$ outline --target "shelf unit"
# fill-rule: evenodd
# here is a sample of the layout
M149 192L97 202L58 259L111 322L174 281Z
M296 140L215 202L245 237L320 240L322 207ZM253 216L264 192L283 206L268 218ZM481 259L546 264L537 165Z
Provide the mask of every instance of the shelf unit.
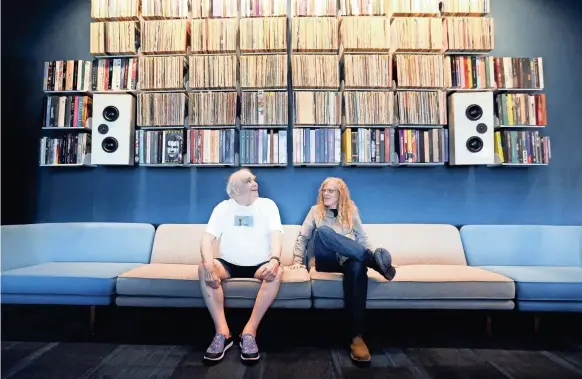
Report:
M434 129L444 135L446 151L448 138L446 97L456 92L494 92L495 98L510 95L537 95L543 92L543 82L520 88L498 80L499 64L489 53L494 48L492 39L475 38L483 34L493 36L494 27L487 1L426 0L420 3L396 0L290 0L271 2L204 0L173 0L175 7L147 8L144 0L130 0L133 11L115 15L107 12L124 10L118 7L91 8L91 50L94 64L111 60L113 85L107 90L97 85L105 79L97 71L95 84L82 92L62 90L45 91L47 96L132 93L139 104L149 96L185 94L184 124L171 126L183 133L182 153L184 160L178 167L286 167L289 161L295 167L331 167L339 165L350 167L422 167L439 166L448 162L435 162L425 163L413 161L400 163L400 131L409 129L423 133ZM353 162L345 157L349 133L361 133L363 138L380 131L391 138L381 153L382 162ZM225 150L220 151L207 163L199 163L198 132L220 135L234 134L235 142L230 157L223 162ZM307 148L305 133L309 129L309 138L329 133L329 146L340 148L339 157L335 152L324 159L309 156L321 149ZM250 136L259 143L257 133L262 133L262 140L272 157L259 161L275 163L248 163ZM540 132L548 125L512 125L496 120L495 133L509 131ZM166 131L166 126L147 123L136 125L137 133ZM435 109L433 97L445 100L437 120L422 118ZM165 35L176 37L148 39L148 35L159 32L164 25L171 25ZM470 81L459 82L459 73L470 74L475 66L485 72L475 73ZM176 167L176 164L139 163L145 167ZM332 96L339 96L339 109L330 110L337 102L321 100ZM279 136L276 155L267 143ZM93 38L98 31L106 31L108 41ZM61 132L63 128L43 127L43 133ZM116 71L126 78L126 86L114 78ZM89 134L89 125L74 132ZM464 41L454 34L466 29ZM259 41L256 37L269 34L270 38ZM252 69L258 65L264 69L259 73ZM116 38L116 31L124 33L123 38ZM329 32L332 38L318 38ZM313 109L301 104L310 103L311 96ZM287 157L288 143L293 153ZM225 145L219 136L217 146ZM424 33L427 38L416 38Z
M95 167L91 162L91 134L92 120L91 113L92 107L91 80L91 62L84 60L45 61L43 75L43 95L41 136L38 142L39 154L38 161L39 167Z

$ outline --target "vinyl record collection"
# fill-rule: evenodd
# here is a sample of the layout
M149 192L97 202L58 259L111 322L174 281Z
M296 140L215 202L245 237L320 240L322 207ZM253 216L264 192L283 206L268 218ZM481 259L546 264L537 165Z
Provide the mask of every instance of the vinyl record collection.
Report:
M550 163L550 138L540 135L547 121L542 57L496 57L488 55L494 48L495 22L490 16L490 0L239 0L92 0L89 25L91 61L67 60L45 62L43 82L43 129L79 129L79 138L59 136L43 137L41 164L86 164L99 156L107 156L111 165L131 161L144 166L288 166L288 162L296 166L421 166L449 164L486 164L490 166L519 166ZM103 117L96 126L92 116L93 96L100 95ZM91 133L106 142L89 147ZM121 137L115 125L121 122L130 123ZM493 108L485 101L481 93L491 93ZM459 152L463 145L469 152Z

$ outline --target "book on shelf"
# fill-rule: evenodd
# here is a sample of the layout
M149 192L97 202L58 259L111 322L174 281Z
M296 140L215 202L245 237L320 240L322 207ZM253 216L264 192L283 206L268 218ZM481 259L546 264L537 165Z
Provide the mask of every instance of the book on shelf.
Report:
M240 48L241 52L286 52L287 49L286 18L278 17L272 17L270 18L242 18L240 21Z
M325 92L293 91L293 116L295 125L341 125L341 109L342 101L340 92Z
M187 100L187 95L184 93L139 93L137 100L137 125L144 127L168 126L179 127L184 127L186 114Z
M185 80L188 74L188 61L187 56L166 56L158 57L148 56L140 57L139 62L139 90L172 90L185 88Z
M339 64L337 55L321 55L295 54L291 56L292 70L292 84L294 88L318 88L339 89Z
M330 17L298 17L292 19L292 29L291 33L292 43L292 48L294 52L337 52L339 48L338 33L338 22L336 18Z
M136 90L136 86L138 81L138 62L137 58L104 58L100 59L94 59L92 65L92 91L98 91Z
M292 0L240 0L241 17L278 17L287 15L287 1L294 1ZM236 1L233 2L236 4ZM228 0L221 0L226 1Z
M339 164L341 161L341 132L340 128L321 128L315 127L313 128L307 127L293 128L293 163L335 163Z
M539 131L526 131L504 130L495 132L495 152L497 159L502 163L511 164L549 164L551 160L551 142L549 136L541 136Z
M458 16L462 17L477 16L483 16L490 13L490 0L441 0L442 5L441 12L442 16Z
M450 18L445 18L443 23L444 43L443 41L445 51L468 51L487 52L494 49L494 22L493 18L479 17L454 17Z
M390 125L394 123L394 108L395 100L393 92L367 92L344 91L345 113L345 121L346 125Z
M390 55L386 54L379 55L375 54L366 55L354 55L350 54L344 56L344 81L346 89L371 89L375 88L380 89L387 89L393 87L392 78L392 60Z
M263 128L259 129L244 129L240 131L240 164L287 164L287 130L266 129Z
M191 53L235 53L236 51L238 24L237 20L233 18L226 19L192 19L191 48Z
M237 18L237 1L221 0L192 0L192 18Z
M344 131L342 137L342 151L345 163L391 163L391 153L393 146L391 129L387 128L353 128L347 127Z
M184 164L185 137L185 133L184 129L169 129L167 130L157 130L153 131L145 130L140 130L136 131L136 162L140 164Z
M288 93L280 91L279 92L257 91L255 92L242 92L241 99L241 125L288 125Z
M81 128L90 127L89 121L92 115L92 98L88 96L48 96L43 98L43 114L42 127Z
M110 22L92 22L90 25L90 54L95 55L136 55L140 46L140 23L133 21L112 21Z
M400 52L439 52L443 50L443 24L442 19L437 18L407 17L393 18L390 26L391 44L393 51Z
M189 131L190 157L190 163L195 164L220 164L231 165L235 164L235 141L236 135L234 129L223 129L219 130L205 129L192 129Z
M364 17L352 16L350 17L344 17L341 21L339 31L341 43L344 51L348 52L355 51L370 51L372 52L389 51L390 47L390 21L385 17Z
M395 58L397 88L445 88L444 58L443 55L412 54L397 54Z
M189 16L189 0L142 0L141 9L141 15L143 19L187 19ZM121 0L114 0L117 1Z
M447 108L446 93L442 91L425 91L421 92L411 91L399 91L397 95L398 111L399 119L398 123L402 125L447 125Z
M194 89L236 89L237 74L236 70L237 66L237 57L234 55L204 55L200 56L189 56L189 88Z
M91 61L77 60L60 60L58 61L50 61L44 62L43 85L43 91L72 91L87 92L91 90L92 85L91 81L92 77L91 73L92 67Z
M446 56L444 59L444 67L446 82L446 87L457 89L492 89L496 87L494 61L494 57L490 56Z
M397 145L396 149L399 159L399 163L446 163L449 159L449 140L448 129L397 129L395 138Z
M390 4L391 8L391 12L393 16L408 17L436 17L440 15L440 0L386 0L392 4Z
M520 57L494 57L494 65L496 86L501 89L544 89L543 58L539 57L532 58Z
M91 137L90 133L66 133L56 136L41 137L40 146L39 165L49 165L84 164L91 151Z
M175 20L148 20L143 22L143 29L141 43L141 52L144 54L186 54L188 50L190 42L190 25L189 20L181 19Z
M284 54L276 54L274 55L249 55L240 57L240 82L243 89L247 88L252 89L287 88L287 56Z
M346 16L384 16L389 14L389 10L390 6L389 1L393 0L340 0L340 14Z
M140 5L140 0L91 0L91 18L96 21L121 20L119 21L134 20L138 20ZM142 11L142 15L150 9L149 6L155 3L159 4L160 0L143 0Z
M499 120L499 124L503 126L547 126L546 99L546 94L540 94L504 93L496 95L496 101L497 115Z
M338 12L337 0L289 0L293 2L292 4L293 10L293 15L297 17L300 16L313 16L317 17L328 16L336 16Z
M199 92L197 93L189 93L189 125L201 125L205 126L216 125L236 125L237 92Z

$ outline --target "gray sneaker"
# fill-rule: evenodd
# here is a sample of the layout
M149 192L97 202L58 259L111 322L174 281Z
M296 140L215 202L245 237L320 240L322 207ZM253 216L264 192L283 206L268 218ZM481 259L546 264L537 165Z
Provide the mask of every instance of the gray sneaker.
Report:
M217 333L214 337L210 345L206 351L204 355L204 359L213 361L217 361L221 360L224 356L226 351L233 346L233 341L232 337L228 338L225 335Z
M240 341L241 355L241 359L246 360L259 360L260 356L259 350L256 342L255 337L247 333L242 336Z

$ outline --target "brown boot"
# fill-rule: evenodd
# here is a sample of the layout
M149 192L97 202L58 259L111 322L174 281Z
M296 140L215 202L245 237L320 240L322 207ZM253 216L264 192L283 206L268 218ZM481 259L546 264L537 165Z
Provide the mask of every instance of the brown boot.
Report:
M353 338L351 346L350 344L351 350L351 357L354 361L359 362L370 362L371 358L369 351L362 337L358 336Z

